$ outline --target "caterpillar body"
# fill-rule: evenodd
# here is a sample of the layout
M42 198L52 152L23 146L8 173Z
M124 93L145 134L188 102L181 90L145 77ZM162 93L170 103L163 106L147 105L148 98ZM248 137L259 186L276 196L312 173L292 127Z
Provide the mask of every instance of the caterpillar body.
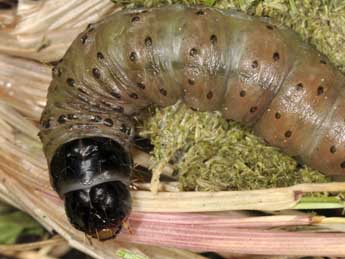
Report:
M129 188L129 180L132 164L129 148L134 135L135 118L140 118L142 109L154 105L164 107L182 100L191 108L200 111L220 111L225 118L252 125L258 135L263 137L267 142L326 174L338 176L345 175L345 117L344 76L331 65L327 59L312 47L307 45L292 30L273 24L270 20L212 8L174 5L160 8L126 10L116 13L102 21L91 25L77 37L61 61L53 69L53 78L48 93L48 100L41 119L40 135L49 167L53 187L65 201L66 213L73 225L88 234L104 239L116 236L131 209Z

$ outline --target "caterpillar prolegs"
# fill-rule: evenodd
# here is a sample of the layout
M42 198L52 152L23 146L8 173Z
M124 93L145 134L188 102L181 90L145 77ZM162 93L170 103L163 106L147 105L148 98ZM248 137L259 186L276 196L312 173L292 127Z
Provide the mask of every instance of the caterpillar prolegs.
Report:
M53 187L65 201L66 212L72 224L78 229L102 239L116 236L131 209L130 198L128 187L132 164L129 148L133 140L135 121L146 107L154 105L163 107L171 105L181 100L191 108L200 111L220 111L224 117L252 126L258 135L263 137L266 141L327 175L345 175L345 117L344 76L331 65L328 60L312 47L307 45L292 31L274 24L270 20L206 7L188 7L176 5L161 8L125 10L118 12L98 23L90 25L73 43L62 60L53 70L53 79L49 88L47 105L42 115L40 135L48 162Z

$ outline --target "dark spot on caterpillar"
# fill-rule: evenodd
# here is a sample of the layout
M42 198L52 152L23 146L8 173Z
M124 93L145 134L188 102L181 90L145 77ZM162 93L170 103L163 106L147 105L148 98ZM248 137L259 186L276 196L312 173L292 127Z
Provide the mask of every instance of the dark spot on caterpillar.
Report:
M145 89L145 85L142 83L138 82L137 85L137 87L141 89Z
M253 67L251 68L257 68L258 66L258 62L259 61L255 60L253 61L251 66Z
M193 57L197 55L198 51L196 48L192 48L189 53L191 57L192 56Z
M336 147L334 145L330 147L330 152L334 154L336 151Z
M73 114L68 114L67 117L69 120L73 120L78 118L77 115Z
M97 68L93 68L92 71L92 75L93 73L94 78L99 79L101 75L100 72L101 71Z
M140 17L138 16L134 16L131 20L132 24L133 23L140 21Z
M292 133L293 132L289 130L287 131L286 131L284 135L285 135L286 139L287 138L291 137Z
M86 34L82 36L81 39L81 43L84 44L86 43L88 36Z
M112 107L112 104L109 103L105 101L101 101L103 105L107 106L108 107Z
M66 116L64 115L60 115L57 121L58 121L58 123L62 124L66 122Z
M78 88L78 92L79 91L84 94L87 94L87 92L83 89L82 88Z
M195 81L192 79L188 79L188 83L191 85L194 85Z
M97 56L98 60L103 60L104 59L104 55L100 52L97 52Z
M69 86L74 87L75 85L75 80L71 78L68 78L66 81Z
M113 111L117 112L122 113L124 112L124 108L121 106L117 106L119 107L115 107L114 106Z
M145 46L148 47L152 46L152 38L148 36L148 37L145 38Z
M101 105L97 103L98 104L92 104L92 106L98 109L101 109Z
M213 92L211 91L207 93L207 99L212 99L213 95Z
M60 77L62 73L60 68L56 67L53 67L52 72L54 76L56 76Z
M157 68L153 68L151 71L154 76L157 76L159 72L159 69Z
M190 107L190 109L194 111L198 111L199 110L193 107Z
M274 52L273 56L273 60L276 61L278 61L280 58L280 56L278 52Z
M42 126L47 129L51 126L50 124L50 120L49 119L45 121L43 121Z
M325 64L326 64L328 63L324 60L320 60L320 63Z
M217 42L217 36L213 34L213 36L212 34L210 38L211 44L215 45Z
M137 54L135 52L131 52L129 57L131 61L135 62L137 59Z
M241 90L240 93L240 97L245 97L246 95L246 91L245 90Z
M266 25L266 28L270 30L273 30L274 29L272 25Z
M282 118L281 117L281 114L278 112L275 113L275 118L278 119Z
M340 165L341 168L345 168L345 161L343 161Z
M298 83L296 86L296 90L299 91L303 89L303 84L302 83Z
M93 31L94 29L94 27L92 23L91 23L87 25L87 30L89 31Z
M321 86L319 86L317 90L317 95L319 96L323 94L324 92L324 88Z
M126 132L127 128L125 124L121 124L121 126L120 131L124 133Z
M120 131L128 135L130 134L130 131L125 124L121 124L121 126Z
M113 122L112 119L108 118L107 118L105 119L104 119L103 123L104 125L109 127L113 126Z
M114 97L118 99L122 98L121 97L121 95L120 94L113 91L110 93L113 97Z
M254 106L250 108L250 112L252 113L256 112L258 108L256 107L258 106Z
M97 115L93 115L92 117L91 115L90 121L95 122L99 122L103 119L101 117Z
M159 91L163 96L167 96L167 91L165 89L161 88Z
M205 15L205 12L203 10L199 10L195 13L198 15Z
M134 99L138 99L138 95L135 93L131 93L130 92L129 97Z

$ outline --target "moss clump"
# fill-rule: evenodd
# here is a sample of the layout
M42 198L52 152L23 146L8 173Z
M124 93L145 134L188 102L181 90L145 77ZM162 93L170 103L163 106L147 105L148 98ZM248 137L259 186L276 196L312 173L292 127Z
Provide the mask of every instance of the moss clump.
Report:
M249 129L234 122L229 122L222 118L221 113L193 112L184 105L179 103L171 107L156 110L156 114L145 122L141 134L150 137L155 147L153 154L156 166L163 162L172 164L179 174L180 189L187 190L218 191L223 190L241 190L288 186L305 182L326 182L330 180L317 171L304 166L302 167L292 158L282 153L276 148L267 145Z

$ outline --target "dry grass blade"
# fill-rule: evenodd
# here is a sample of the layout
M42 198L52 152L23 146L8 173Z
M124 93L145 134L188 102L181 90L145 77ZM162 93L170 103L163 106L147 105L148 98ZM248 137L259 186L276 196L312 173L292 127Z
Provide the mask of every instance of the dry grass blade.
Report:
M105 15L114 12L117 8L111 1L95 0L87 0L83 1L75 0L65 0L57 1L53 0L41 1L22 0L18 4L15 11L15 25L9 16L8 11L0 10L0 18L3 17L0 21L3 27L0 31L0 52L6 53L11 55L20 56L45 62L55 61L61 58L75 37L85 28L88 23L92 23L98 20Z
M5 55L0 54L0 102L6 103L17 109L19 111L24 115L35 121L39 120L40 115L46 102L46 96L49 83L51 79L51 74L50 67L33 61L24 60L19 58L15 58Z
M204 192L163 192L155 194L154 193L139 191L133 193L133 204L135 209L139 211L162 212L190 212L213 211L236 210L268 210L272 211L276 210L291 209L298 203L304 192L340 192L345 190L345 183L328 183L326 184L305 184L289 187L260 190L244 191Z

